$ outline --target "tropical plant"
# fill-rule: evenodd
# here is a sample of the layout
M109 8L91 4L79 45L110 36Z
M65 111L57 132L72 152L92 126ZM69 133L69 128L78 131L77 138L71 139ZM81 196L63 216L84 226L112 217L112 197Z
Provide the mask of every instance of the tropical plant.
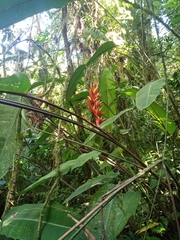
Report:
M9 0L8 4L3 2L0 7L1 48L0 111L1 132L0 143L0 206L1 220L0 239L23 239L27 240L46 239L180 239L179 214L180 187L179 180L179 123L180 115L178 106L179 96L179 19L178 14L180 9L177 1L139 1L133 2L126 0L111 2L103 1L41 1L40 5L33 1L19 1ZM16 22L23 20L28 24L23 27Z

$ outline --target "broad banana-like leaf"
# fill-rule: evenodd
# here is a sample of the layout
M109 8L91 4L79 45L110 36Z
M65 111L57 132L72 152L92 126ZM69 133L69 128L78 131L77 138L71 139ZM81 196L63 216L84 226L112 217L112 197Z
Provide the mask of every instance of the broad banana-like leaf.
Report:
M154 101L147 107L146 108L146 109L153 118L153 122L161 129L164 131L166 131L166 124L167 126L167 130L169 134L173 134L176 129L176 125L169 115L168 114L168 118L166 121L167 114L165 110ZM123 94L125 94L130 96L135 99L138 91L139 90L135 89L131 88L133 89L128 89L120 92Z
M37 231L41 210L44 204L28 204L16 207L15 207L8 211L4 218L2 222L2 227L0 233L6 235L4 236L10 237L14 239L33 240L37 240ZM46 208L42 221L42 225L40 233L40 239L47 240L57 240L65 233L75 224L67 215L69 214L78 220L81 218L71 210L56 202L51 202ZM74 239L78 240L85 239L85 235L81 232ZM70 239L73 233L65 239Z
M70 2L72 2L72 0L39 0L41 1L33 0L11 0L5 1L1 0L0 7L0 29L7 27L11 25L27 18L41 12L46 11L53 8L60 8L64 5Z
M137 92L136 97L136 105L139 110L143 110L143 109L148 107L151 103L153 103L158 95L159 95L160 91L160 90L165 83L165 82L164 78L159 79L154 81L152 81L147 84Z
M19 137L20 133L20 114L21 110L10 106L5 106L0 104L0 179L4 178L3 177L8 171L12 166L13 162L15 159L15 154L18 153L21 143L21 141ZM22 98L18 96L8 95L5 97L10 100L19 101L20 103L21 99Z
M103 103L101 110L104 114L102 115L105 116L107 118L109 118L115 115L116 113L117 107L116 100L117 98L116 93L116 89L115 80L111 71L109 68L105 67L102 73L99 85L99 91L101 95L101 99Z

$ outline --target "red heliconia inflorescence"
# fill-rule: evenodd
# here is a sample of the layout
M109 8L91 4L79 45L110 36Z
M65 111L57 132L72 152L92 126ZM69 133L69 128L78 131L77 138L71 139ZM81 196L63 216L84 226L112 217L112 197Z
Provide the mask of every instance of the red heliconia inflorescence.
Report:
M95 82L94 83L90 85L89 92L89 94L88 105L92 113L95 118L96 125L99 127L100 127L100 124L104 121L106 120L104 119L103 118L102 120L101 115L105 114L99 109L101 108L103 104L100 101L100 96L101 96L99 92L98 91L98 84L99 83Z

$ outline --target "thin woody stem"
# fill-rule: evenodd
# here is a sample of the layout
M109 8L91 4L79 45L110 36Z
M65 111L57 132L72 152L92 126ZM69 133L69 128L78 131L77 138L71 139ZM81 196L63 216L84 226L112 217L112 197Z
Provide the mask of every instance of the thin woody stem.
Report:
M122 189L137 179L141 177L146 173L148 172L153 168L162 162L162 160L159 160L147 167L142 170L134 176L123 182L121 185L117 186L109 192L109 196L104 200L100 203L83 218L70 229L62 236L57 240L63 240L72 232L78 227L82 224L84 225L77 231L75 235L73 235L71 239L75 239L73 238L78 234L81 229L85 227L92 218L100 211L101 207L105 207Z

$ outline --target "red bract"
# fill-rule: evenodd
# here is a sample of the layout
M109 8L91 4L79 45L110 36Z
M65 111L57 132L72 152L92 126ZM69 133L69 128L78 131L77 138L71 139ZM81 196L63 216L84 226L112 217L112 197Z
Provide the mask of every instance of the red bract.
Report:
M101 108L103 104L100 101L100 96L101 96L99 92L98 91L98 84L99 83L95 82L94 83L90 85L89 92L89 94L88 105L92 113L95 118L96 125L99 127L100 127L100 124L104 121L106 120L104 119L103 118L102 120L101 115L105 114L99 109Z

